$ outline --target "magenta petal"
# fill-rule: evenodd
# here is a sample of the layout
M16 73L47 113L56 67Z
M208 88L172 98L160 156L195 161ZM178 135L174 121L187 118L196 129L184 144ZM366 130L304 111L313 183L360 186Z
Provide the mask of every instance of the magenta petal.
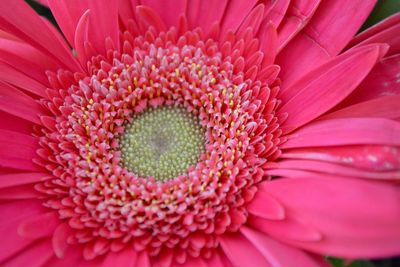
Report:
M38 214L46 213L46 209L39 200L17 200L19 201L4 202L0 202L0 207L2 211L0 214L0 225L6 224L10 223L18 226L19 222L17 223L15 222L30 216L35 216Z
M398 54L384 59L374 67L370 73L366 78L354 92L347 98L343 104L343 106L349 105L373 99L384 96L393 96L400 95L399 68L400 54Z
M206 266L211 267L229 267L232 266L227 264L229 263L225 263L221 257L218 253L214 253L212 257L206 261Z
M74 41L75 47L77 54L77 56L82 65L84 66L88 60L93 55L89 54L88 53L85 48L89 41L89 26L90 10L87 10L80 18L77 25L74 37Z
M61 222L59 218L58 213L54 211L49 212L39 215L30 217L29 219L25 220L19 225L18 232L21 236L29 238L40 238L50 236L52 235L54 231ZM47 227L42 227L45 225Z
M135 10L134 6L138 5L140 3L136 3L140 0L118 0L118 4L119 16L125 28L127 28L129 21L133 19L134 17L134 10Z
M142 0L141 3L150 7L160 15L162 19L165 23L167 27L168 28L173 26L177 27L179 23L179 19L180 15L184 15L186 11L187 5L187 0L165 0L161 1L155 0Z
M75 30L77 26L79 20L82 15L87 8L86 1L66 1L52 0L48 0L49 6L58 24L66 38L72 46L74 44L74 40Z
M303 159L330 162L364 170L368 170L373 172L386 171L393 171L400 170L400 147L381 146L371 145L360 145L356 146L329 147L319 148L313 148L311 152L309 149L295 149L286 151L282 154L282 158L295 159Z
M17 186L6 188L0 188L0 200L10 200L29 199L34 199L38 198L42 196L39 192L34 189L33 185L20 185L22 186Z
M91 24L90 25L90 39L91 43L97 51L105 53L106 51L106 47L105 40L110 39L112 42L116 50L119 51L120 43L119 37L118 12L118 1L100 0L94 1L88 1L88 7L92 12L90 19Z
M275 220L280 220L284 219L285 215L285 211L283 206L276 200L268 194L265 194L267 193L260 191L262 192L258 192L248 206L248 211L252 214L259 217L266 219Z
M31 171L36 171L41 169L31 161L36 156L36 151L38 148L38 142L37 138L32 137L28 135L18 133L5 130L0 130L0 166L5 167Z
M286 13L284 18L282 22L279 26L278 45L278 50L281 50L309 21L316 10L321 1L322 0L303 1L305 0L296 0L291 2L288 10Z
M207 263L201 258L187 258L186 262L183 264L172 263L171 267L226 267L222 265L215 265L212 261L211 263L207 262Z
M197 0L191 0L187 7L187 17L190 28L201 27L206 34L211 30L211 28L215 23L219 23L223 17L228 1L226 0L211 0L207 1Z
M290 212L291 216L299 217L304 222L315 227L322 233L323 237L319 242L290 242L291 244L323 254L333 255L345 257L381 257L393 255L400 253L400 229L397 224L400 219L400 187L395 185L365 181L354 179L331 179L300 178L296 179L281 179L261 184L264 189L284 204Z
M325 162L320 160L312 160L298 159L294 160L290 159L285 159L276 164L274 167L267 171L267 174L272 175L280 175L286 177L290 177L297 178L297 174L300 177L317 177L320 173L323 177L330 178L345 178L349 177L362 178L372 179L389 180L400 180L400 174L397 170L393 171L389 171L381 172L358 169L351 166L346 166L342 164L337 164L329 162ZM303 171L302 175L295 172L300 170L309 172L308 176Z
M45 92L46 86L37 81L21 72L13 68L9 65L2 62L0 62L0 70L1 68L0 77L0 81L4 82L9 83L24 90L28 92L30 92L38 96L44 97L46 96Z
M281 75L284 87L290 86L294 82L306 73L325 62L332 57L336 56L346 45L356 33L370 13L376 2L375 0L356 0L352 1L342 0L329 0L327 1L322 1L311 20L307 25L284 49L277 59L278 64L281 65L283 71Z
M41 124L39 117L40 115L44 115L45 112L41 105L36 102L33 98L23 93L16 88L0 81L0 109L13 115L19 117L37 124Z
M0 203L0 207L1 211L0 216L0 235L2 239L3 244L7 244L6 246L2 246L0 257L0 265L3 266L2 262L9 257L25 248L36 240L21 237L17 232L20 222L30 218L30 217L34 217L44 213L47 211L40 201L34 200L18 200L20 201L2 202Z
M258 35L258 37L260 41L260 51L264 53L263 64L261 65L266 66L272 65L274 61L276 56L277 50L277 32L275 26L271 23L270 22L266 23L264 22L261 26Z
M388 55L396 54L400 52L400 12L387 18L381 22L374 25L358 35L350 42L348 46L349 48L360 45L364 44L379 43L386 43L390 45L390 49L389 50Z
M272 236L276 239L284 241L286 240L289 241L314 242L318 242L322 240L322 235L318 230L313 227L302 222L295 218L288 217L284 220L278 221L267 220L260 217L251 216L249 219L249 225L253 228Z
M283 126L286 132L291 131L296 128L301 126L322 114L332 108L350 94L366 76L379 59L383 50L388 48L386 46L376 45L371 45L355 50L350 51L343 55L338 57L309 73L290 87L283 91L281 95L284 104L279 111L290 115Z
M242 227L241 231L254 246L262 253L264 257L268 259L272 266L277 267L295 266L308 267L320 267L322 266L318 263L311 257L304 252L300 250L276 241L272 239L263 233L256 231L246 227Z
M355 118L376 117L392 119L396 119L400 118L400 95L396 96L384 96L374 99L369 100L364 102L357 103L327 114L320 118L323 120L327 119L348 118Z
M248 14L253 8L257 2L256 0L250 0L248 1L229 1L225 11L226 16L223 18L222 25L222 33L224 34L228 32L229 31L235 32Z
M68 237L71 233L71 229L68 223L63 223L58 225L58 226L55 230L52 237L52 246L55 253L57 257L61 259L65 258L65 256L68 246L67 241Z
M271 265L265 258L258 249L255 248L249 241L249 240L240 233L225 235L220 238L221 245L223 250L228 258L235 267L252 266L256 266L271 267Z
M148 252L140 252L139 254L138 252L137 259L135 265L135 266L146 267L151 267L149 256L147 253Z
M29 246L33 244L36 240L32 239L29 239L21 237L17 234L17 229L18 225L9 224L5 225L1 225L0 232L2 239L3 244L8 244L6 245L2 245L2 249L0 255L0 266L4 266L3 263L6 260L11 258L15 255L22 254L24 253L19 253L25 251Z
M46 267L46 262L50 260L54 255L54 254L51 248L51 243L47 240L43 240L38 242L37 242L32 246L24 250L24 253L19 253L3 263L2 262L2 266L7 267L19 267L23 266L36 267Z
M47 24L23 1L13 1L11 2L0 2L0 8L2 11L0 15L0 27L8 32L25 41L46 54L49 54L61 64L68 67L72 70L80 70L80 68L66 43L60 41L63 37L56 36L56 32L49 29ZM36 29L42 29L39 31Z
M257 33L261 24L264 14L265 7L261 4L259 4L252 10L244 20L240 26L237 31L237 36L242 36L247 29L250 28L253 30L253 33Z
M22 133L28 135L30 135L35 124L31 122L16 116L12 115L7 112L0 110L0 129L3 130L7 130L15 132Z
M400 130L400 123L392 120L380 118L347 118L343 119L333 119L314 122L296 131L289 137L287 142L282 145L282 148L289 148L312 147L346 145L367 144L388 145L400 145L400 140L398 137Z
M29 45L19 41L11 40L0 38L0 51L1 61L8 64L15 69L16 69L28 76L43 84L48 84L48 79L44 71L45 70L55 70L59 68L59 65L46 55Z
M118 1L114 1L110 2L105 0L91 1L84 1L80 0L74 1L68 1L68 3L64 1L49 0L49 5L57 21L69 42L76 47L76 34L75 30L77 27L79 21L88 8L91 12L90 21L88 22L90 31L90 35L88 35L88 40L95 49L100 53L105 53L105 40L109 38L112 42L116 50L119 50L119 36L118 13ZM83 44L79 44L81 47Z
M26 173L21 173L5 174L1 174L0 177L0 188L4 188L14 186L33 183L39 182L45 178L47 174L41 173L33 172L30 172Z
M285 15L289 7L291 1L289 0L281 0L279 1L271 1L269 5L266 3L265 21L271 21L275 27L278 27L284 18Z
M128 267L143 266L141 265L135 264L137 255L136 251L131 247L128 246L127 248L123 250L116 253L112 252L109 252L106 256L105 260L102 262L101 267L114 267L119 266Z
M159 14L157 13L151 8L147 6L136 6L136 17L138 22L141 27L143 32L147 31L148 28L152 26L153 27L157 30L160 31L164 31L166 30L166 26L164 22L161 18Z

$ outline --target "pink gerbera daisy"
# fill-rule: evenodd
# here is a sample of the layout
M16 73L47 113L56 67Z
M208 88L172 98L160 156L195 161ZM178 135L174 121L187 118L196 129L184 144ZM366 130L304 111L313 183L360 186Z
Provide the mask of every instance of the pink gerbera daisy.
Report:
M163 266L230 266L315 267L328 265L320 255L332 255L349 259L392 256L400 253L400 37L400 14L396 15L353 38L375 4L373 0L247 1L127 0L48 0L48 4L61 30L62 35L47 21L41 18L21 0L3 1L0 5L0 231L1 238L0 265L6 267L75 266L134 267Z

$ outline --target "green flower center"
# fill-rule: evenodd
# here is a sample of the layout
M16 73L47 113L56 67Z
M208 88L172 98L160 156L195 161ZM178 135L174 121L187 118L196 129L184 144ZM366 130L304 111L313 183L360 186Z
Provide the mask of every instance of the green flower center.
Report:
M183 174L187 171L189 167L195 165L199 160L205 146L205 141L204 130L197 117L187 111L183 108L170 106L162 106L164 107L151 108L134 116L132 122L126 125L124 134L121 137L120 143L123 165L130 171L141 177L149 177L153 176L157 181L165 181Z

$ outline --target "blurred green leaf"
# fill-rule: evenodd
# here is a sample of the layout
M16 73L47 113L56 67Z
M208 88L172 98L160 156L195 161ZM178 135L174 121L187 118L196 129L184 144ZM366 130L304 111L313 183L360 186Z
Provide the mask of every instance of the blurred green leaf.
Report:
M389 16L400 11L400 0L379 0L373 11L365 23L363 27L363 29L365 29L375 24Z
M364 260L357 260L347 264L346 263L343 259L331 257L328 257L327 259L330 264L334 267L376 267L375 265L368 261Z

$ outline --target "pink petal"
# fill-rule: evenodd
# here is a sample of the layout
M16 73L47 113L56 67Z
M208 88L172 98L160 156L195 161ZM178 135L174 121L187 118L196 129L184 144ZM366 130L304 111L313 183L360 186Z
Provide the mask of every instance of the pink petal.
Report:
M38 148L38 139L27 135L5 130L0 130L0 166L5 167L31 171L37 171L41 169L31 161L36 156L36 151Z
M1 110L0 111L0 129L5 130L9 130L15 132L22 133L27 135L31 135L34 124L29 121L20 118L12 115Z
M400 95L400 53L384 59L376 65L364 81L360 85L345 101L342 106L350 105L364 101L370 100L378 97L387 96L393 96Z
M166 26L159 15L159 14L149 7L145 6L137 6L136 9L136 16L138 23L141 27L143 32L147 31L148 28L152 26L159 31L164 31L166 30Z
M287 240L288 241L315 242L319 242L322 238L321 233L314 227L308 225L300 221L298 218L288 217L283 220L279 221L267 220L260 217L250 216L248 222L251 227L267 234L275 238L283 241Z
M205 262L203 259L199 258L188 258L184 264L180 264L174 263L170 266L173 267L214 267L212 266L219 267L225 267L222 265L212 265L213 263L210 264Z
M21 200L17 201L5 202L0 203L0 235L2 238L2 242L8 246L2 246L0 254L0 266L5 259L23 249L28 245L34 242L35 240L24 238L18 235L17 230L21 222L33 216L39 215L47 211L46 208L43 207L41 202L36 200Z
M167 26L167 28L174 26L178 26L179 22L179 19L180 15L184 15L186 11L187 5L187 0L166 0L162 1L154 0L142 0L141 3L150 7L159 14Z
M224 260L217 252L215 253L214 253L212 257L206 261L206 266L211 267L231 267L231 265L226 262L224 262Z
M37 240L20 237L17 233L17 229L18 225L9 223L9 224L1 226L0 231L1 236L3 244L8 244L6 245L2 245L2 249L0 253L0 265L4 267L3 262L8 259L12 258L13 255L19 254L27 249L30 245Z
M327 114L320 118L324 120L326 119L347 118L355 118L376 117L392 119L396 119L400 118L400 95L398 96L385 96L363 102L352 105Z
M1 68L0 77L0 81L4 82L9 83L24 90L32 93L38 96L44 97L46 96L45 92L46 86L15 69L6 63L0 62L0 70Z
M400 12L387 18L379 23L374 25L358 35L348 44L349 49L351 47L358 46L363 44L378 43L386 43L390 45L390 49L389 50L388 55L396 54L400 52Z
M187 17L189 25L191 29L198 27L201 27L205 33L208 33L213 25L213 24L218 23L222 20L228 1L226 0L211 0L207 1L197 0L191 0L187 7Z
M36 267L45 267L48 260L52 258L54 254L51 248L51 243L47 240L43 240L35 243L35 245L28 247L30 248L25 249L23 253L20 253L12 257L8 260L2 263L1 262L2 266L7 267L19 267L23 266Z
M306 73L325 62L330 58L337 55L346 45L356 33L372 10L376 1L374 0L356 0L352 1L342 0L330 0L326 1L322 1L319 7L308 24L285 48L277 58L277 63L281 66L283 71L281 75L284 89L290 85Z
M52 246L55 253L57 257L61 259L65 258L66 253L68 248L67 240L69 236L71 234L71 229L67 222L64 223L61 224L60 223L54 231L52 238Z
M221 36L223 36L229 31L235 32L241 24L245 18L253 8L257 2L256 0L250 0L246 1L229 1L225 11L225 17L223 18L221 31L223 35ZM279 2L281 1L276 1Z
M88 40L95 49L100 53L105 53L105 41L108 37L118 51L119 49L119 36L118 13L118 1L114 1L100 0L96 1L78 0L65 1L49 0L49 5L59 25L69 42L76 45L76 35L75 33L80 19L87 9L91 9L91 14L89 24L90 33L88 36Z
M2 212L0 214L0 225L3 225L5 223L11 223L18 226L19 222L20 221L30 216L35 216L44 213L48 210L42 205L41 201L35 200L17 200L19 201L1 202L0 204L0 208Z
M301 176L310 177L314 177L319 174L327 178L342 178L351 177L372 179L389 180L400 180L400 174L397 170L384 172L368 171L357 169L351 166L346 166L338 164L334 164L329 162L318 161L314 160L283 160L276 164L272 169L265 172L270 175L281 175L287 177L296 177L300 175L293 171L303 170L308 172L310 174L308 176L303 172Z
M379 171L393 171L400 170L400 147L378 146L372 146L360 145L358 146L328 147L322 148L313 148L311 152L309 149L297 149L286 151L282 154L282 158L295 159L303 159L323 161L337 164L346 165L350 167L376 172Z
M260 42L260 51L264 53L263 64L261 65L265 66L272 65L275 60L276 55L277 51L277 32L275 26L271 23L269 22L262 25L261 26L258 34L258 38Z
M55 36L56 32L49 29L47 24L22 0L18 0L10 2L0 2L0 8L2 11L0 15L0 27L8 32L25 41L46 54L49 54L61 64L72 70L80 70L80 68L66 43L60 41L63 37ZM36 29L42 29L39 31Z
M125 27L127 27L128 23L128 21L132 20L134 18L134 14L135 6L139 4L140 3L136 3L140 1L137 0L118 0L118 3L119 15Z
M89 59L93 55L86 50L86 47L89 41L89 26L90 10L87 10L81 17L78 22L75 33L74 41L76 52L77 52L77 56L82 65L86 65L85 64Z
M283 20L288 8L291 1L289 0L281 0L279 1L271 1L269 5L268 5L266 1L266 5L265 20L267 21L271 21L275 27L278 27L282 21Z
M141 266L142 265L135 264L136 260L137 254L133 247L127 247L127 248L117 253L111 252L108 253L104 261L102 262L101 267L114 267L118 266L129 267Z
M352 258L365 257L381 257L395 255L400 253L400 229L397 224L400 219L400 187L395 185L351 179L329 179L300 178L296 179L281 179L263 183L261 186L285 205L292 216L297 217L318 229L323 234L323 238L318 242L289 242L292 244L318 253Z
M280 50L307 24L316 10L321 1L322 0L313 0L309 1L301 0L295 0L291 2L288 10L286 13L284 18L282 22L279 26L278 44L279 50Z
M20 71L29 77L30 77L43 84L48 84L48 79L45 74L44 70L57 70L60 66L50 58L31 46L24 43L17 41L0 38L0 57L3 62L8 64L15 69Z
M118 12L118 1L100 0L94 1L88 1L88 7L92 12L90 19L90 36L90 42L97 51L104 53L106 52L105 44L105 40L109 38L112 42L116 50L119 51L120 46L119 35ZM76 0L81 1L83 0Z
M25 220L19 225L18 232L21 236L29 238L38 238L47 237L52 235L54 231L61 222L58 213L54 211L49 212L39 215L30 217L29 219Z
M366 144L389 145L400 145L399 132L400 134L400 123L388 119L376 118L347 118L343 119L338 119L326 120L314 122L294 132L293 135L289 136L288 141L282 145L282 148L292 148L309 147L328 146L347 145Z
M251 11L243 21L239 28L238 27L237 34L238 36L242 36L247 29L250 28L253 30L253 33L257 33L261 25L264 16L264 12L265 8L263 4L259 4Z
M284 219L285 215L285 211L283 206L275 199L269 195L264 193L265 192L258 192L255 196L254 198L247 207L249 212L254 215L261 218L273 220L280 220Z
M150 263L149 254L148 256L147 252L143 251L144 252L139 253L137 257L136 264L136 266L145 267L151 267Z
M27 95L22 92L16 88L0 81L0 110L2 110L16 116L27 120L37 124L40 124L39 116L45 114L45 112L41 105L38 104L34 99Z
M167 249L162 250L157 257L153 258L154 261L152 262L151 266L154 267L170 267L173 261L173 251L167 248Z
M43 196L40 193L34 189L33 185L20 185L22 186L17 186L6 188L0 188L0 200L10 200L29 199L35 199Z
M4 174L0 174L0 188L12 187L13 186L28 184L36 183L42 180L46 177L46 174L42 173L35 172L31 173L27 172L29 173L22 173Z
M256 247L271 264L272 266L277 267L299 266L304 267L320 267L322 266L318 263L311 257L304 252L300 250L278 242L272 239L266 235L260 232L251 229L246 227L242 227L241 231L246 238Z
M366 76L379 59L382 54L382 50L388 49L383 45L372 45L356 49L334 59L309 73L299 80L289 88L282 92L281 98L285 104L280 108L280 112L291 114L285 122L284 128L286 132L291 131L301 126L322 114L332 108L350 94Z
M255 248L249 241L249 240L240 233L234 233L236 234L223 235L220 239L221 246L226 255L231 262L235 267L252 266L257 266L270 267L271 265L265 258L258 249Z
M75 32L79 20L88 7L86 1L66 1L52 0L48 0L49 7L56 20L58 25L61 29L66 38L72 46L74 44L74 40Z

